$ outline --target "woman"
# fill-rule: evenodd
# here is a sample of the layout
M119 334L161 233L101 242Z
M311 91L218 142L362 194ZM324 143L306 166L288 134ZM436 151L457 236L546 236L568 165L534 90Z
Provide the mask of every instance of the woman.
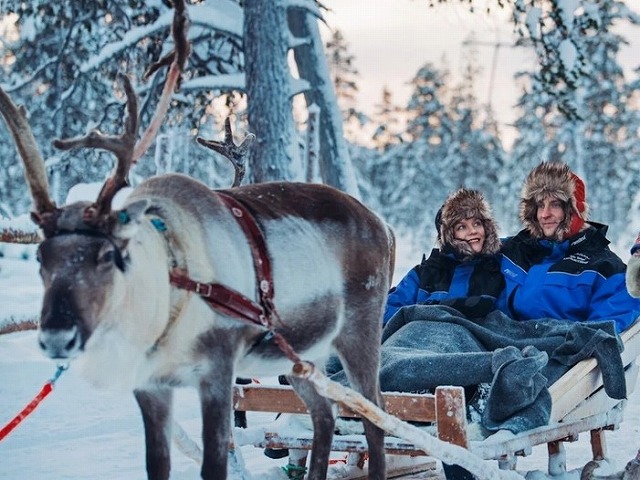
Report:
M500 260L498 254L500 247L496 223L492 216L490 208L482 193L476 190L461 188L448 197L436 217L436 227L438 231L438 248L433 249L428 259L424 257L421 263L408 272L398 285L390 291L384 316L384 325L401 307L420 303L433 304L445 304L455 307L467 316L483 316L495 308L495 300L504 289L504 280L500 270Z
M537 319L546 317L576 321L615 320L617 332L624 331L640 314L640 302L630 296L625 287L625 263L608 248L609 240L605 237L608 227L588 220L585 183L564 164L543 162L530 172L524 183L520 204L520 216L524 229L514 237L506 240L502 249L502 269L506 282L506 314L517 320Z

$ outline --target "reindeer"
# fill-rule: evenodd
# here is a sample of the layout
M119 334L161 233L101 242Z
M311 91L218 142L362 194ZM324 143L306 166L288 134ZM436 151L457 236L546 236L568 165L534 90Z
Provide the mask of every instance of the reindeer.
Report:
M352 386L376 404L382 405L378 379L381 320L394 262L394 236L381 219L353 197L325 185L278 182L215 190L180 173L151 177L134 188L121 209L112 209L112 198L127 182L128 171L150 141L146 135L136 144L138 125L137 103L131 81L123 77L128 112L123 135L109 136L93 132L84 137L54 142L61 149L85 147L105 149L115 154L117 163L95 202L79 202L59 207L50 199L45 168L23 108L18 108L0 88L0 108L21 156L34 207L32 217L44 237L37 251L44 290L38 337L41 350L52 359L72 360L93 384L133 392L141 410L146 438L146 462L148 479L169 479L172 388L190 385L198 390L202 408L203 479L226 479L231 432L232 388L235 376L271 376L291 371L292 362L300 358L321 364L334 351L343 363ZM315 433L308 479L325 479L335 419L331 404L305 380L291 375L289 381L309 408ZM173 90L189 48L186 40L187 16L183 2L176 2L173 31L176 45L163 95ZM382 431L365 419L371 480L386 477Z

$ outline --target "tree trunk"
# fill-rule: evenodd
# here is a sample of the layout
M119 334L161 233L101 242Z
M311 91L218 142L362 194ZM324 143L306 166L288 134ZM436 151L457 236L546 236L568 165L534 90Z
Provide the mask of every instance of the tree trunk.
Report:
M297 37L306 38L310 41L294 47L294 57L301 77L309 82L312 88L304 93L307 106L314 104L320 106L320 154L319 163L321 178L326 183L359 198L359 192L355 174L343 133L342 119L329 73L316 18L303 9L293 8L288 12L289 26L293 35Z
M281 0L268 1L264 0L253 0L244 3L244 45L246 76L246 86L248 97L248 120L250 129L256 136L256 141L249 152L248 162L250 182L259 182L300 179L295 177L295 170L300 171L300 153L293 120L289 68L287 61L288 43L288 33L286 19L286 9Z

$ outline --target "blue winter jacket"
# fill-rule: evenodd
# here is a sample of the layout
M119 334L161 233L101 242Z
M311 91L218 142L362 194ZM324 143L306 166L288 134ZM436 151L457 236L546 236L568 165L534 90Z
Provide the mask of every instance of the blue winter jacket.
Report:
M504 288L504 281L500 268L500 255L480 255L470 259L457 258L453 253L433 249L428 259L424 257L421 263L410 270L396 286L390 290L383 319L383 325L402 307L422 303L436 304L445 299L464 298L475 296L489 296L494 298L498 297Z
M625 275L626 267L622 260L609 249L606 237L607 226L590 222L590 227L577 235L560 243L547 240L534 239L524 230L517 235L504 241L502 251L502 270L506 283L506 314L515 319L525 320L549 317L574 321L615 320L617 332L623 331L640 316L640 300L630 297L625 285Z

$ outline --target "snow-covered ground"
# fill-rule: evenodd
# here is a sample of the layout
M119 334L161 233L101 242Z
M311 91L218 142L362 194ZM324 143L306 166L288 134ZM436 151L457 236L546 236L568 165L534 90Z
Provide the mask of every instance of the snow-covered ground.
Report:
M85 383L73 366L59 378L53 391L34 412L0 443L0 479L48 480L52 479L79 480L144 479L144 441L141 419L133 396L97 390ZM27 331L0 336L0 429L9 422L35 395L56 370L56 366L39 352L35 331ZM42 294L35 261L16 258L0 258L0 327L7 318L29 318L37 315ZM619 430L607 433L612 470L620 472L640 447L640 393L638 388L630 398L625 414L626 419ZM175 404L175 418L193 440L199 443L200 415L195 391L178 389ZM255 479L270 480L286 478L280 468L285 460L269 460L260 450L246 445L241 452L247 469ZM174 446L172 454L172 479L199 479L199 466ZM589 435L583 434L578 442L566 445L569 470L582 467L590 458ZM546 447L534 447L533 455L519 460L518 471L539 470L546 471ZM273 420L273 415L249 413L250 427L264 425ZM415 255L401 253L398 271L402 273L413 264ZM334 466L329 475L338 476L339 468ZM570 478L578 479L575 473Z

